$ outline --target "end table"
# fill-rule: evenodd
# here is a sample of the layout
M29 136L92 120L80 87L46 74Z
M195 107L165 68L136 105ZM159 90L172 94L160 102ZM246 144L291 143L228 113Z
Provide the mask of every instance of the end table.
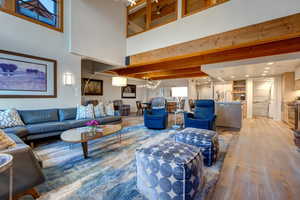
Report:
M178 129L182 128L182 125L184 124L178 124L177 126L177 118L178 114L181 114L181 116L184 112L184 110L178 109L173 113L175 114L174 117L174 125L171 127L174 129Z
M12 170L13 162L13 157L11 155L7 154L0 154L0 173L2 173L9 169L10 170L9 187L9 200L12 200L13 186L13 168Z

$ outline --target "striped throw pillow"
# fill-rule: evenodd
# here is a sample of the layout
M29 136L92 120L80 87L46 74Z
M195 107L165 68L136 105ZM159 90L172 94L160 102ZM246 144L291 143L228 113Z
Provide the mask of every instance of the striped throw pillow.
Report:
M15 141L11 139L8 135L6 135L4 131L0 129L0 150L3 150L13 147L17 146L16 145Z

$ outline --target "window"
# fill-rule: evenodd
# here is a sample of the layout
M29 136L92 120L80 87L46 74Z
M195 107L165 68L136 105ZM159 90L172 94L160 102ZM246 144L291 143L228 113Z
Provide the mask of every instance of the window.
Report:
M0 10L30 21L62 32L63 30L63 0L0 0Z
M154 28L171 22L177 20L177 0L139 0L135 6L129 6L127 9L127 22L128 20L127 29L127 36L131 36L140 33Z
M226 2L230 0L181 0L183 1L182 4L183 5L182 12L182 16L188 16L195 13L199 12L203 10L205 10L209 8Z

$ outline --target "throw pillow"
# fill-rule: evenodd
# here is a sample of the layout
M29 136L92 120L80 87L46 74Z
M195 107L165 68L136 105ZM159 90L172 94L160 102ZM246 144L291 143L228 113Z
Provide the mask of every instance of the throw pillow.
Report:
M8 128L18 126L24 126L24 124L19 115L16 109L8 109L4 111L1 111L0 114L0 128Z
M114 116L114 107L113 103L108 103L107 105L106 103L105 110L107 115Z
M76 120L85 119L94 119L94 111L93 106L94 105L90 104L86 106L80 105L77 106L77 111Z
M7 149L11 147L15 147L16 145L15 141L11 139L8 135L5 134L3 130L0 129L0 150L4 150Z
M102 102L101 102L96 106L94 106L94 111L96 119L97 118L106 116L105 115L104 106Z

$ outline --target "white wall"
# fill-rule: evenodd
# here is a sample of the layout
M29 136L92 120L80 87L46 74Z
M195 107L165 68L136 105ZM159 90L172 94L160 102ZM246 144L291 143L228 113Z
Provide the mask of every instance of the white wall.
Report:
M30 22L26 21L0 11L0 22L1 26L0 31L0 49L4 50L17 52L42 57L54 59L58 61L58 75L57 73L58 81L58 98L40 99L35 98L29 99L6 99L0 98L0 109L4 109L10 107L14 107L20 109L36 109L60 107L68 107L75 106L79 103L81 98L80 95L80 57L73 55L68 52L68 40L67 36L69 32L68 26L69 16L69 0L65 1L65 33L61 33ZM62 84L62 74L65 72L70 72L74 74L76 81L74 87L67 87Z
M95 59L108 64L119 66L124 65L126 52L126 7L122 2L109 0L71 0L71 32L70 36L71 40L70 45L70 51L77 54Z
M266 21L300 12L300 0L290 0L286 1L280 0L232 0L228 2L187 17L182 18L174 22L129 38L127 40L127 55L132 55L138 53L168 46L188 41L205 37L211 35L224 32L246 26L259 23Z
M107 103L110 101L122 99L124 104L128 104L131 105L131 112L136 112L136 102L137 100L146 101L146 90L143 88L138 88L137 86L137 94L135 99L131 99L121 98L121 87L118 87L112 86L112 77L108 75L104 75L98 74L92 77L92 79L94 79L103 80L103 96L86 96L82 97L82 101L92 100L96 100L101 101L105 103ZM143 84L143 81L134 80L128 79L128 84L138 85ZM82 76L86 78L91 78L91 75L85 74Z

